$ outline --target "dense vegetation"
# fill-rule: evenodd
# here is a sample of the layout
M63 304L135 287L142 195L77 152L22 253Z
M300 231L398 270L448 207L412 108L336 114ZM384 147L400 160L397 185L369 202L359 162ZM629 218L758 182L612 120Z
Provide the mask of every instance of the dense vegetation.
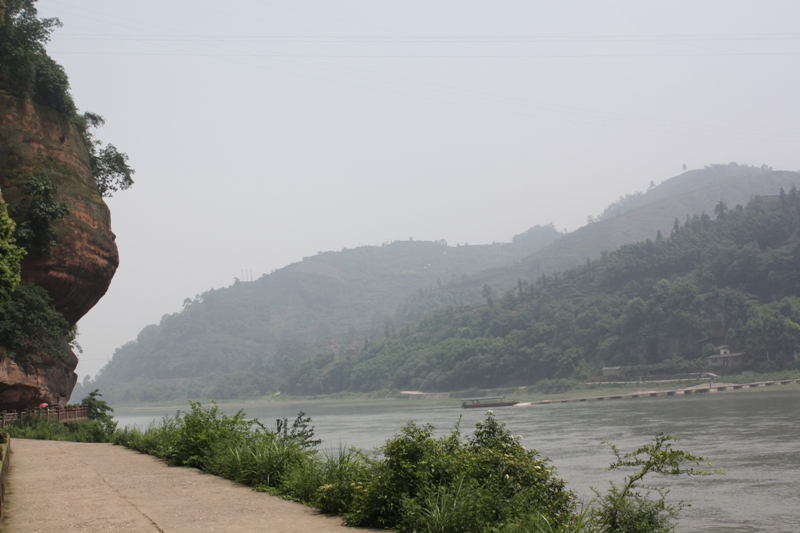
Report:
M37 351L56 358L62 357L62 342L74 340L74 331L61 314L52 307L49 295L41 288L34 284L21 282L21 262L26 253L24 242L19 244L19 227L8 217L6 204L0 199L0 348L15 353L20 360L27 359Z
M52 31L61 24L57 18L39 19L34 5L36 0L4 0L0 4L0 80L0 89L20 97L32 97L35 102L54 109L67 119L71 119L76 113L76 108L69 91L69 83L65 70L48 56L45 48Z
M182 312L164 316L160 324L145 327L134 342L122 345L91 387L98 386L116 401L166 400L180 396L226 398L261 395L278 390L281 377L315 354L333 352L347 357L439 307L465 304L479 300L481 288L451 292L445 288L450 280L466 277L490 267L510 263L561 237L552 225L532 228L510 243L472 246L449 246L444 242L402 241L318 254L249 282L238 281L226 289L212 290L185 301Z
M669 235L676 217L682 222L689 216L713 213L714 207L721 199L730 205L745 204L754 196L775 195L780 188L788 190L794 185L800 185L800 172L777 171L765 166L757 167L730 163L710 165L703 169L693 170L666 180L644 193L632 195L635 200L613 203L602 217L571 233L548 247L526 258L512 268L485 277L485 282L495 287L501 285L508 289L518 279L534 280L542 273L550 274L579 266L589 259L598 259L603 251L613 251L623 245L655 238L658 234Z
M653 474L678 475L705 474L690 467L705 460L672 448L673 437L662 435L629 455L611 447L617 457L611 468L631 468L636 470L621 483L582 508L546 459L529 449L489 412L485 420L477 423L473 434L464 439L458 425L447 435L436 439L432 425L419 426L411 422L373 454L341 448L324 455L318 452L310 420L302 411L291 426L286 419L278 420L274 429L247 418L241 410L232 417L220 412L217 406L206 407L192 402L190 411L168 417L144 431L129 428L117 431L111 441L165 459L169 464L194 467L265 491L312 505L325 513L342 515L348 525L389 529L401 532L483 533L565 532L584 533L655 533L672 531L676 507L668 503L661 492L655 499L640 491L643 477Z
M13 237L16 226L12 219L8 216L6 203L0 200L0 309L11 299L13 290L21 280L21 262L24 255L24 250L17 246Z
M800 338L800 196L795 189L771 198L756 198L745 207L730 209L720 201L713 220L705 214L674 225L671 236L625 246L583 266L531 282L522 281L499 297L486 290L484 305L462 308L450 307L434 312L419 323L405 327L351 358L322 355L303 364L285 379L284 390L300 394L318 394L346 390L368 391L382 389L462 390L467 388L533 384L546 378L595 377L603 366L636 366L639 372L705 370L705 358L716 345L727 344L749 356L749 367L763 370L797 366L796 351Z

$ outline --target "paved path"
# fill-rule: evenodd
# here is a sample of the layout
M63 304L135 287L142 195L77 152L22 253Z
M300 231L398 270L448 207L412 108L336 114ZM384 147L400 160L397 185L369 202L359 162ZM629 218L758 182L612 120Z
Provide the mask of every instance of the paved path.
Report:
M39 532L157 532L168 533L191 532L327 533L366 532L343 526L340 519L324 516L305 506L261 493L191 468L169 467L156 458L108 444L90 444L12 439L11 466L3 524L7 533Z

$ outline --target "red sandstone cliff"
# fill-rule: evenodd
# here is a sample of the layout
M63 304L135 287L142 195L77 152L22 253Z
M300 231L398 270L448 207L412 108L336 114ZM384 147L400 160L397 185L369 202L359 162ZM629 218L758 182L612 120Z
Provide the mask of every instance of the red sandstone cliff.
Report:
M74 324L92 308L106 292L119 262L118 254L110 224L110 212L96 188L91 172L87 152L80 134L75 127L52 110L0 92L0 189L8 205L13 205L25 180L33 174L44 174L58 187L60 200L68 203L69 215L51 226L59 239L49 256L31 254L22 262L22 280L36 283L46 289L53 300L54 307L63 314L70 324ZM74 372L78 359L64 342L64 360L55 360L41 353L18 365L13 355L0 352L0 404L5 408L23 408L43 402L53 405L66 404L77 378Z

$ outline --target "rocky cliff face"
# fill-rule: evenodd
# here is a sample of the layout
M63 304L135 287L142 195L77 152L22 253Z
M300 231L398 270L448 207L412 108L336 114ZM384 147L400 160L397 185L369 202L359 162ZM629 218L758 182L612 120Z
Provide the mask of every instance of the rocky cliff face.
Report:
M110 213L97 190L91 172L87 152L80 134L74 127L52 110L0 92L0 188L7 203L12 206L20 197L22 185L31 175L45 176L59 188L59 200L66 202L70 214L51 225L59 241L49 255L29 254L22 264L22 280L36 283L47 290L53 300L54 307L63 314L70 324L74 324L92 308L107 291L119 261L114 235L110 226ZM4 408L23 408L43 402L53 405L66 404L77 378L74 372L78 360L65 341L63 359L56 360L43 354L29 358L23 363L16 361L13 354L0 354L0 405Z

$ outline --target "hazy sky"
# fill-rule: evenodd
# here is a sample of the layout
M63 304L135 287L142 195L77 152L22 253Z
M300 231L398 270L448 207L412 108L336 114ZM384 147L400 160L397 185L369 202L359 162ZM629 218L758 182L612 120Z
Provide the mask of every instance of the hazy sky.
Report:
M693 168L732 161L787 170L800 169L800 3L795 1L575 2L363 1L39 0L39 15L63 21L48 49L66 69L79 110L99 113L108 120L97 136L128 153L136 171L134 188L108 200L122 263L107 295L80 323L80 377L97 372L119 346L165 314L180 310L184 298L231 284L247 268L256 277L318 252L411 238L475 244L506 240L534 225L553 222L559 230L575 230L617 198Z

